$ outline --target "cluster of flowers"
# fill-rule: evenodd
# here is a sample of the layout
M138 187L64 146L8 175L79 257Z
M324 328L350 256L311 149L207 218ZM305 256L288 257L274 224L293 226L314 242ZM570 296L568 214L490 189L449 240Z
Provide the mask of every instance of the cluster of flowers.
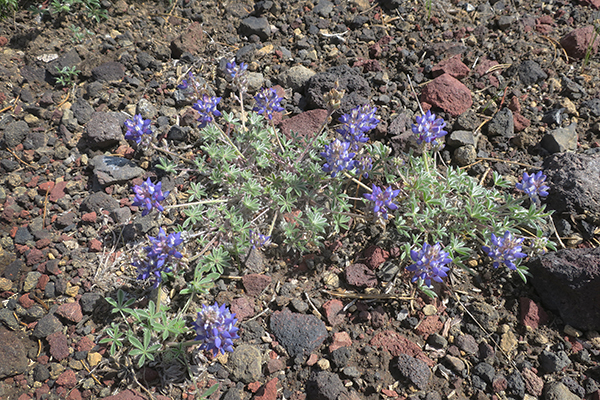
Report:
M176 248L183 243L180 232L167 235L163 228L159 228L159 233L157 237L149 237L150 245L144 247L134 260L132 264L137 267L139 280L149 280L156 289L162 281L162 274L171 272L181 265L183 256L181 252Z
M203 305L202 310L197 313L197 320L192 324L197 334L196 340L202 343L199 349L203 350L212 351L215 358L219 353L225 354L225 351L233 352L233 340L240 338L237 334L238 328L235 326L237 319L223 303L220 307L216 301L212 306Z
M335 131L341 135L342 139L336 139L329 145L325 145L325 151L320 153L326 161L322 168L324 172L331 173L331 177L335 177L340 172L344 170L351 170L356 169L357 174L362 175L367 179L368 173L372 168L372 160L369 155L361 151L364 145L369 139L366 133L375 128L380 121L375 115L377 108L366 105L355 107L349 114L344 114L338 119L343 125Z

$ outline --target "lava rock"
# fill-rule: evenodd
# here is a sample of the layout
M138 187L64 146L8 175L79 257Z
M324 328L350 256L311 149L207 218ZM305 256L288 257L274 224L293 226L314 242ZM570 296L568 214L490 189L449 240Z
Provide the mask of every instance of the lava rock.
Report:
M532 60L524 60L517 68L517 72L520 79L523 84L528 86L536 83L540 81L548 78L548 75L546 74L538 63Z
M431 375L431 371L426 363L423 361L405 354L400 354L398 357L398 361L397 365L399 370L402 375L421 390L424 390L427 386Z
M580 400L580 397L572 393L563 383L557 382L551 382L546 384L544 388L544 400Z
M262 361L261 353L256 347L249 345L242 345L236 347L233 353L228 360L228 365L235 380L239 380L247 384L259 380L262 375L261 369Z
M15 333L7 331L0 331L0 358L2 361L0 364L0 379L23 373L27 370L28 360L25 349L22 342Z
M544 171L547 176L547 181L551 189L546 201L550 209L554 209L557 214L584 214L587 221L595 225L600 225L600 186L597 178L600 174L600 152L587 154L565 153L552 155L544 161Z
M422 91L421 100L434 106L440 108L453 116L457 116L467 111L473 104L471 93L469 89L457 79L446 73L436 78L426 85Z
M327 332L325 324L315 316L293 313L288 308L281 311L275 311L271 317L270 326L272 332L281 344L292 357L305 356L318 348L324 341L327 337Z
M338 400L342 394L347 394L347 390L338 375L327 371L322 371L315 374L309 382L307 382L306 390L307 398L317 400Z
M120 205L116 199L109 195L103 192L95 192L85 198L82 202L80 206L80 211L85 213L86 212L95 212L99 214L104 210L111 210L119 207Z
M510 138L514 137L514 119L512 111L508 108L504 108L497 113L492 119L487 126L488 127L487 131L489 136L501 136L505 138Z
M550 373L558 372L562 370L572 363L568 356L564 351L553 352L548 350L544 350L538 357L540 365L545 372Z
M289 87L298 92L302 92L310 79L310 78L316 74L314 71L301 65L297 65L292 67L281 75L278 79L287 87Z
M590 57L597 53L599 44L597 40L595 40L595 27L590 25L573 30L561 38L560 43L570 57L580 59L584 58L590 48L590 43L592 43Z
M594 249L566 249L560 250L555 253L548 253L532 261L529 266L531 273L537 278L532 281L543 302L549 309L557 310L565 323L581 330L600 330L600 310L595 306L600 300L600 248Z
M560 153L568 151L573 151L577 150L578 137L576 129L577 129L577 123L575 122L566 127L561 127L551 131L543 137L541 144L549 153Z
M241 21L239 29L241 35L247 36L256 35L263 41L267 40L272 34L271 30L270 25L266 17L259 17L249 16Z
M30 129L26 121L18 121L17 122L13 122L7 125L4 131L3 139L4 145L8 148L14 148L22 142L30 132Z
M107 112L95 112L88 123L86 124L84 132L84 138L91 148L96 149L104 149L117 144L124 138L122 131L122 123L119 118L116 117L115 113Z
M58 319L58 318L51 314L47 314L47 315L40 319L36 325L33 331L32 335L36 338L45 338L49 335L53 333L61 331L63 327L62 323Z
M346 267L345 272L347 282L351 285L359 287L373 287L377 285L377 278L375 272L374 272L364 264L358 263L350 264L350 265Z
M349 112L354 108L369 103L369 99L371 95L371 89L368 82L357 70L345 65L333 67L322 73L318 73L310 78L307 84L306 94L310 108L316 108L327 109L327 105L322 97L333 88L336 81L340 84L338 90L346 92L342 99L340 108L336 114L340 113L344 114Z
M114 62L110 62L104 63L92 69L92 77L95 81L106 82L119 82L124 78L125 74L125 66L119 62Z

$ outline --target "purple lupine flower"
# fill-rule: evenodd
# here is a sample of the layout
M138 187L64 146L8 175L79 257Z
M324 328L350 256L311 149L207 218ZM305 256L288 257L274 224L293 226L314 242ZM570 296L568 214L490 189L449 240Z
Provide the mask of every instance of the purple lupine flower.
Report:
M377 108L367 105L362 105L351 110L350 113L342 115L339 120L343 125L335 131L339 133L348 141L352 144L354 150L358 150L359 143L365 143L370 139L364 134L367 132L375 128L380 121L375 115Z
M270 241L271 237L266 235L261 234L257 231L250 229L249 231L250 243L254 249L259 249L266 245Z
M234 326L238 321L225 305L219 306L216 301L212 306L203 305L201 310L198 314L197 320L192 324L197 334L196 340L202 342L200 349L205 350L212 351L215 357L220 353L225 354L225 351L233 352L233 340L239 338L237 331L240 329Z
M256 106L252 109L260 114L264 114L269 120L272 120L273 114L275 112L283 112L284 108L280 106L280 102L281 102L283 98L278 96L276 90L273 88L265 88L258 93L254 98L256 102Z
M513 261L521 258L525 258L527 255L521 252L522 246L523 238L513 238L512 234L507 230L502 237L497 237L492 233L491 238L492 246L483 246L482 249L487 255L493 259L493 267L498 268L501 263L505 264L510 270L516 270L517 268Z
M151 123L151 119L143 119L141 114L136 114L133 119L129 119L125 121L125 125L128 131L125 134L125 139L134 141L138 146L146 148L149 146L151 141L153 137L153 133L150 127Z
M360 154L362 155L359 155L357 160L354 160L354 168L356 168L356 172L358 175L362 175L364 178L368 178L368 171L372 170L373 165L372 164L372 159L369 155L365 154Z
M167 235L164 230L160 227L158 237L149 237L150 242L150 246L145 246L137 256L132 264L138 269L138 280L150 280L153 284L154 288L158 287L162 279L162 273L169 273L181 266L183 256L181 252L176 248L183 243L180 232Z
M219 117L223 114L217 109L217 104L221 101L221 97L212 97L205 94L191 107L195 110L200 114L198 121L200 123L198 127L203 128L210 123L214 121L214 117Z
M372 193L368 193L364 194L365 198L373 203L373 210L375 214L380 215L385 219L388 219L387 209L391 210L395 210L399 207L392 202L393 198L397 196L400 192L400 190L392 190L391 186L389 186L384 190L373 184L372 185Z
M448 256L449 254L442 250L440 243L439 242L432 246L427 243L425 243L420 251L411 250L410 253L411 258L415 263L405 268L407 271L414 272L414 277L410 280L415 283L418 279L422 280L427 287L431 288L431 280L438 282L442 282L442 278L447 277L447 273L449 269L446 265L453 261Z
M342 142L336 138L329 146L325 145L325 151L320 153L326 160L326 162L322 168L324 172L331 173L331 177L335 177L337 173L345 169L353 169L353 158L356 153L349 152L350 144L349 142Z
M416 117L417 125L412 124L412 130L416 137L417 144L421 145L423 143L430 143L437 144L437 140L448 133L442 129L446 126L446 122L441 118L436 119L436 115L432 114L430 110L428 110L425 115Z
M545 183L546 176L541 172L543 171L539 171L531 176L526 172L523 173L522 181L516 184L516 189L520 190L526 193L533 201L538 202L540 197L547 197L549 188Z
M164 209L160 202L165 200L165 198L169 195L169 191L163 193L161 189L161 181L154 185L149 178L141 185L137 185L132 188L135 195L132 205L140 207L142 210L142 216L146 215L151 211L153 207L162 212Z
M177 246L183 243L183 239L181 237L181 232L173 233L166 235L166 233L161 226L159 229L159 233L157 237L149 237L151 244L151 248L149 254L160 256L165 256L168 258L174 258L181 259L183 255L177 250Z
M241 91L246 91L247 87L247 71L248 65L243 62L238 65L234 60L230 63L226 63L226 71L232 80L233 85Z

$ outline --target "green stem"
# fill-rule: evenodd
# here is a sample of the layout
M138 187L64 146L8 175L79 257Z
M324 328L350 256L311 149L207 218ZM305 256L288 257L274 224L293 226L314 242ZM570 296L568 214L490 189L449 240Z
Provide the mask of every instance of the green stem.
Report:
M271 118L270 123L273 130L273 134L275 135L277 142L283 154L285 151L281 141L279 137L279 135L276 129L275 128L273 120Z
M231 140L225 133L221 128L220 126L215 124L215 125L221 134L222 138L234 149L239 156L245 160L246 159L245 157Z

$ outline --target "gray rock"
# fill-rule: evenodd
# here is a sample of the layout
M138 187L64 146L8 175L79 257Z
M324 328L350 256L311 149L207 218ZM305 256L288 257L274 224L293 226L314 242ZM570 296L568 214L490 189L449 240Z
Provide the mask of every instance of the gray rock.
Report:
M509 28L515 22L516 18L517 17L513 16L505 15L506 16L501 16L498 20L498 26L501 30L505 30Z
M130 180L141 176L144 174L144 170L136 165L135 163L122 157L98 155L92 159L90 163L94 168L94 173L100 184L105 186L109 186L115 183L124 183Z
M222 400L242 400L242 390L235 387L231 389L222 397Z
M50 373L48 368L46 365L40 364L39 363L34 367L33 372L33 377L36 382L43 382L50 377Z
M584 116L588 116L592 118L596 118L600 117L600 99L596 98L595 99L587 100L581 103L581 106L579 110L580 115Z
M268 21L266 17L257 17L252 16L245 18L241 21L239 29L241 35L250 36L254 34L258 36L262 41L267 40L271 36L272 32Z
M519 77L522 83L527 86L532 85L540 81L548 78L548 76L542 69L540 65L536 62L532 60L526 60L521 63L517 68Z
M70 68L79 65L82 61L77 52L73 47L72 49L63 54L58 58L48 64L46 69L49 74L55 77L60 76L59 70L62 70L66 67Z
M316 74L310 78L307 84L306 94L310 108L316 108L327 109L323 96L333 88L336 81L339 82L339 90L344 90L345 94L341 102L341 106L338 112L343 114L349 112L354 108L368 103L371 93L371 89L368 82L357 70L345 65L333 67L324 72Z
M513 114L511 110L507 108L504 108L498 112L487 125L488 129L488 136L501 136L506 138L510 138L514 137L514 123Z
M538 357L540 365L545 372L550 374L554 372L558 372L562 370L571 364L569 357L564 351L552 352L554 351L544 350Z
M494 378L496 374L495 368L491 365L487 363L483 362L476 365L473 369L473 374L474 374L480 377L489 384L492 384Z
M24 121L16 121L18 122L13 122L7 125L4 131L3 139L5 144L7 148L14 148L18 145L21 144L26 137L30 132L28 124Z
M263 74L258 72L248 72L247 76L248 90L249 93L255 93L261 89L265 82L265 79Z
M543 169L547 177L547 182L551 189L546 199L549 208L554 210L559 214L580 214L585 215L586 220L595 225L600 225L600 186L597 181L600 174L600 153L580 154L568 152L553 155L545 159Z
M111 196L103 192L95 192L90 195L83 200L80 206L80 211L85 212L96 212L99 216L102 210L112 210L120 207L120 203L115 199Z
M22 342L16 334L8 331L0 332L0 360L3 360L0 364L0 379L1 379L19 374L24 373L28 364L28 357L27 359L25 348Z
M464 322L464 328L471 334L479 336L484 334L479 326L480 325L484 328L487 334L497 331L499 315L496 309L487 303L476 302L467 307L473 316L480 324L476 324L469 316ZM474 355L477 351L477 346L475 346Z
M402 376L403 376L416 386L419 390L424 390L427 386L431 375L431 371L425 362L416 358L410 356L406 354L400 354L398 358L398 368Z
M475 147L471 145L466 145L456 149L453 154L454 159L459 166L464 166L472 164L477 160L477 153Z
M261 369L262 361L262 356L260 351L256 347L249 345L240 345L242 346L237 346L232 354L229 358L228 365L235 380L241 381L247 384L253 382L258 381L262 375Z
M448 341L441 335L437 333L432 333L427 339L427 343L431 346L437 349L441 349L445 348L448 344Z
M307 399L322 400L336 400L341 399L343 395L347 395L347 390L338 375L327 371L321 371L313 376L313 377L307 384L306 389Z
M301 313L305 313L309 308L308 304L300 299L298 298L293 298L291 301L291 303L295 310Z
M53 333L58 332L62 330L63 326L58 318L51 314L47 314L47 315L41 318L36 325L33 331L32 336L36 338L45 338L49 335Z
M514 370L513 372L506 377L507 383L508 384L509 392L521 398L525 395L525 382L521 374L518 370Z
M316 74L314 71L301 65L297 65L292 67L280 76L280 80L284 85L285 87L289 87L295 91L302 92L310 79L310 78Z
M84 136L91 148L96 149L103 149L114 145L124 138L122 131L122 123L113 113L105 112L95 112L85 127Z
M43 132L29 132L26 137L22 142L24 149L29 150L36 150L46 146L47 144L47 135Z
M6 308L2 308L1 310L0 308L0 322L1 322L7 327L12 330L17 330L20 326L12 311L10 309Z
M342 372L347 376L353 378L357 378L361 376L361 374L357 367L351 366L347 366L349 367L345 367Z
M479 348L477 342L474 337L468 334L464 334L459 336L455 338L455 343L458 348L462 351L469 355L475 355L478 351Z
M559 382L551 382L546 384L544 388L544 400L580 400L580 397L570 392L568 388L563 384Z
M32 290L36 287L39 280L42 274L40 272L36 271L31 271L27 273L25 280L23 284L23 290L24 292L28 292Z
M136 107L136 114L141 114L142 118L145 119L152 119L156 116L157 112L157 110L155 106L148 100L144 98L141 98Z
M570 79L565 75L561 73L561 83L564 90L560 94L566 95L569 99L574 100L580 99L586 97L587 93L583 87Z
M80 304L82 309L82 312L86 314L91 314L94 310L97 305L104 301L103 296L97 293L89 292L85 292L82 296L80 300Z
M446 355L443 359L443 364L455 372L459 374L465 369L465 364L460 358L449 355Z
M81 98L77 98L73 104L71 108L74 117L78 123L83 125L87 123L91 119L94 112L93 108L85 99Z
M315 316L293 313L288 308L281 311L275 311L271 317L270 324L271 331L276 338L292 357L305 356L309 354L318 348L328 336L325 324Z
M22 226L17 229L17 231L14 237L14 243L24 245L29 241L31 241L35 238L33 236L29 231L29 230L27 226Z
M581 330L600 330L600 309L595 305L600 304L600 248L593 249L565 249L543 255L535 259L529 263L530 271L535 278L531 281L540 296L545 307L558 312L564 323Z
M125 223L131 220L131 218L132 214L130 208L126 207L120 207L122 208L117 208L110 211L110 216L113 220L115 223L120 224Z
M446 136L446 144L449 146L454 148L469 145L476 147L477 142L472 132L473 131L458 130L452 132Z
M92 71L92 78L97 81L110 82L116 82L120 81L124 78L125 74L125 66L118 62L108 62L95 67Z
M313 9L312 12L317 14L324 18L330 17L329 16L329 15L333 10L334 6L333 3L327 0L320 0L317 4Z
M560 153L568 151L573 151L577 150L577 146L578 136L576 130L578 123L574 122L565 128L561 127L551 131L543 137L541 144L545 149L551 153Z

